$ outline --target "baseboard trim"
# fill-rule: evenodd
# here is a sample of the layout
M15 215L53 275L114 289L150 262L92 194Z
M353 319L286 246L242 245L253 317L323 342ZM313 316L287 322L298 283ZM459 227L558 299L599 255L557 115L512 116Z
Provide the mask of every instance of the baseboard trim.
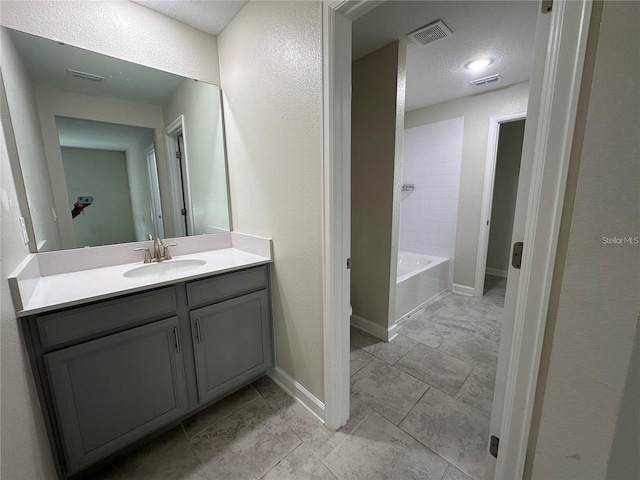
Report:
M452 292L460 294L470 296L474 296L475 289L472 287L462 285L454 284L452 286Z
M505 278L507 278L508 272L509 271L499 269L491 268L486 268L485 273L487 275L497 276Z
M350 319L351 325L381 340L388 342L390 338L389 335L389 329L388 329L362 317L355 315L351 315Z
M324 423L325 419L325 404L317 398L302 385L291 377L279 367L276 366L268 371L268 376L286 392L298 402L310 411L320 422Z

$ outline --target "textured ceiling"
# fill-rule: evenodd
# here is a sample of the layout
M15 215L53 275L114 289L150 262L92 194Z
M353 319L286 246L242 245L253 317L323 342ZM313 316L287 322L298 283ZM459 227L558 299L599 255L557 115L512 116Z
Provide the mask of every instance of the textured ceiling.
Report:
M215 36L218 36L247 2L246 0L213 0L205 1L181 0L177 1L157 0L131 0L148 8Z
M353 23L353 58L357 59L395 40L406 38L406 34L441 18L453 32L451 36L420 47L408 41L407 61L406 106L407 111L478 93L500 88L528 80L530 76L538 5L537 1L391 1L383 3ZM479 73L471 73L463 67L466 63L479 56L490 56L495 60L487 69ZM470 80L498 73L501 77L498 82L479 87L469 84Z
M118 124L114 124L73 118L61 117L56 117L56 123L58 131L60 146L65 147L84 148L104 150L125 151L139 139L144 135L153 137L154 132L153 129Z
M169 94L173 92L184 78L176 75L93 52L21 32L9 30L12 39L31 80L36 84L80 94L124 99L144 103L162 105ZM74 78L67 70L72 69L105 77L100 83Z

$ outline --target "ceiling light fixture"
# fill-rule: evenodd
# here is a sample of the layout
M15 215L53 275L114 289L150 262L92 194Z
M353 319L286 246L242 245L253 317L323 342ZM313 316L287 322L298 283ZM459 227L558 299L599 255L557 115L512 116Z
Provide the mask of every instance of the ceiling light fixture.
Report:
M491 64L493 63L493 58L487 57L483 57L471 61L465 64L465 68L473 72L479 72L483 70Z

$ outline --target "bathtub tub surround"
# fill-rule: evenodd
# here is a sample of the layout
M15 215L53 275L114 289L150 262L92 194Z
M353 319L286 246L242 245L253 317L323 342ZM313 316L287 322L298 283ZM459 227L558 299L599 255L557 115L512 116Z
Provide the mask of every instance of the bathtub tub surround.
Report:
M398 256L396 287L395 320L387 329L355 314L351 316L351 323L359 329L385 341L391 341L396 335L401 323L409 316L420 309L426 307L437 299L439 295L446 291L449 287L450 269L450 259L399 251Z
M450 258L445 258L400 251L398 255L398 269L396 289L396 322L391 326L392 332L396 330L400 322L412 313L425 306L437 296L449 288Z

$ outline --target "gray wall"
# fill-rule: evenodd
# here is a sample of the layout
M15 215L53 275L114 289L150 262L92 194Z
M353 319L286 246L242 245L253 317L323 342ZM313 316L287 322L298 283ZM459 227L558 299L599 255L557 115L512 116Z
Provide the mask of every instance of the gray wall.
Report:
M638 329L638 306L640 302L640 246L636 244L606 244L602 237L639 237L640 171L640 145L637 134L640 130L638 76L640 69L640 48L637 27L640 22L640 2L605 2L598 38L593 36L600 22L596 17L592 26L581 95L560 236L559 254L556 262L534 413L536 435L530 443L531 478L558 479L606 479L609 459L616 458L621 449L637 457L638 445L622 445L616 440L616 425L637 423L638 399L631 411L624 409L625 387L632 363L632 345ZM602 9L602 4L594 3L594 10Z
M42 251L58 250L62 245L59 230L52 213L53 201L53 189L50 179L44 145L39 123L37 105L34 91L8 32L2 30L1 37L2 76L6 91L8 105L24 182L32 218L36 240L43 245Z
M498 146L494 179L494 185L487 256L486 268L502 271L506 275L509 266L511 243L518 183L518 178L524 133L525 120L500 124Z
M1 294L0 303L0 377L3 385L0 391L1 415L0 441L2 445L0 468L0 477L4 479L31 479L54 480L56 476L42 417L36 397L35 387L31 374L27 355L12 300L7 279L9 275L29 253L28 248L23 242L18 219L18 209L17 196L13 181L4 135L0 135L0 184L3 200L0 204L1 227L0 232L0 290Z
M277 366L319 398L324 395L323 356L323 213L322 172L322 73L321 2L304 2L249 2L218 37L224 107L233 225L238 231L272 238L275 259L273 274L273 308Z
M487 147L489 132L489 118L494 115L506 114L522 110L526 110L530 83L526 82L482 94L474 95L428 107L407 112L405 118L405 129L458 117L464 117L464 127L458 220L456 230L455 262L453 284L470 287L475 287L475 280L482 200Z
M387 329L395 319L395 292L397 264L399 202L397 185L401 180L404 107L404 68L406 56L406 45L395 42L353 62L352 81L351 212L351 302L353 314Z
M94 202L79 215L72 220L77 247L95 246L136 241L126 158L125 152L90 149L62 147L61 151L68 194L69 212L78 196L94 196ZM69 215L66 211L60 214Z
M148 172L146 156L144 150L155 142L154 130L150 129L145 134L141 135L139 139L125 151L126 159L127 171L129 182L131 203L136 242L146 240L146 235L150 233L154 234L154 220L151 214L151 191Z
M227 177L222 124L222 116L219 89L185 78L163 106L164 123L167 127L182 114L184 118L184 140L187 152L187 165L190 194L192 202L191 206L194 223L194 231L189 234L209 233L207 226L229 231L230 225L227 190Z
M607 480L625 480L635 477L640 471L640 455L629 454L629 452L640 452L640 410L639 406L640 394L640 353L638 333L636 328L636 336L629 365L624 392L618 416L607 472Z

